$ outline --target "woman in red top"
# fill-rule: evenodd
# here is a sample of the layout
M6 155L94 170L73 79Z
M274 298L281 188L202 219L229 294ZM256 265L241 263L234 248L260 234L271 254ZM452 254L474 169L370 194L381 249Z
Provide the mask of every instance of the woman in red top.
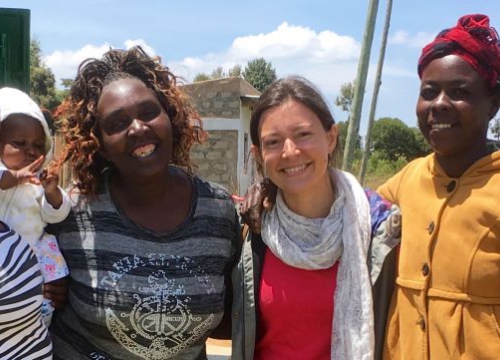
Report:
M316 88L304 78L288 77L273 83L262 95L252 114L250 127L253 154L257 161L259 171L278 187L275 207L263 213L261 237L254 234L250 237L253 250L260 247L264 256L253 264L252 277L242 276L244 285L255 299L256 314L244 313L244 323L252 322L251 316L256 316L255 347L249 349L233 348L233 356L237 359L241 356L246 359L373 359L373 323L371 285L366 260L370 234L370 208L365 193L353 176L329 166L337 147L338 130L329 108ZM251 264L243 253L240 265L244 273ZM233 338L233 343L242 344L237 339Z

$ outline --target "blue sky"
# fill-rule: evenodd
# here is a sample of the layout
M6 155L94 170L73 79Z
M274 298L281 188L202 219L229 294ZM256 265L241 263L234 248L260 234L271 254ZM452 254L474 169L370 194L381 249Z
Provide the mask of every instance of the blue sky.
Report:
M141 43L150 54L161 56L163 61L188 82L199 72L210 72L220 64L226 70L238 63L243 66L251 59L262 57L271 62L280 76L295 74L303 75L318 85L332 107L336 120L343 121L348 116L332 104L341 84L355 79L369 0L254 0L250 2L220 0L214 1L188 0L177 1L167 0L94 0L78 1L56 0L2 0L1 7L31 9L31 34L40 40L46 60L58 79L74 77L79 63L87 57L98 57L109 48L126 48ZM421 48L441 30L454 25L461 15L481 12L490 16L491 24L500 30L500 0L420 0L394 0L391 26L376 117L398 117L411 126L416 124L414 111L419 85L416 67ZM365 131L373 87L373 80L377 62L386 5L385 0L380 2L362 117L361 134Z

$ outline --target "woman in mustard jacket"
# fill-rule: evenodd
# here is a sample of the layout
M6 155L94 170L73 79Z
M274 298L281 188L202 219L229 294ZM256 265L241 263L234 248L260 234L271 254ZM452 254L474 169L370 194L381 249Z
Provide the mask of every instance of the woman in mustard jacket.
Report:
M456 27L441 32L434 41L423 49L418 69L421 80L421 87L416 109L420 129L434 151L431 155L414 161L377 190L381 195L401 207L403 231L397 271L396 288L392 301L387 330L384 359L500 359L500 152L487 144L487 133L490 120L496 115L500 102L500 49L498 37L485 15L469 15L460 18Z

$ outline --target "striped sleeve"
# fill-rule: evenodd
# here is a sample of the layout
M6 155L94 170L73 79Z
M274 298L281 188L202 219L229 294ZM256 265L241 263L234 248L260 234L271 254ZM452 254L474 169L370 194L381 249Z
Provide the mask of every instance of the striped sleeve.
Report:
M0 232L0 359L21 359L25 360L46 359L52 359L52 346L48 330L43 323L41 315L42 293L42 287L43 281L37 260L35 255L27 243L16 233L5 226L6 230Z

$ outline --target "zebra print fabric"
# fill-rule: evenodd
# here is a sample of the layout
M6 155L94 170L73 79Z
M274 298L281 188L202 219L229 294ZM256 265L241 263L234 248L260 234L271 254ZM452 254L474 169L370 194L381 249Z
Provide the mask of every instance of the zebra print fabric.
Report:
M0 221L0 360L39 360L52 359L52 346L48 330L43 323L41 315L42 293L43 280L36 257L28 243L12 230Z

